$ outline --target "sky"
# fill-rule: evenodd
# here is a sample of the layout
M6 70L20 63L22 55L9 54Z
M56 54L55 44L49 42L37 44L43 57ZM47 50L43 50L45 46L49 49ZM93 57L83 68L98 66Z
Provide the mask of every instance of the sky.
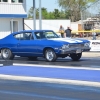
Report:
M41 0L41 7L47 8L47 11L53 11L55 9L60 9L60 7L58 5L57 0ZM33 6L33 0L26 0L27 5L26 3L27 8L27 12L30 8L31 7ZM36 8L39 8L39 0L35 0L36 6Z

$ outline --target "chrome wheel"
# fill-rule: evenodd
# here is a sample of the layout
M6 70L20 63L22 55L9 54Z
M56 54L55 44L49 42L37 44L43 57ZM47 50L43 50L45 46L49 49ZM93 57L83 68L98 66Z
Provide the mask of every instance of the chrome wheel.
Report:
M47 49L45 53L45 56L46 60L52 62L50 61L54 61L58 58L57 57L55 53L54 50L50 49Z
M3 49L3 50L2 54L4 58L8 58L9 54L9 49Z
M11 60L15 57L14 56L11 51L10 49L2 49L1 52L1 57L6 60Z
M54 56L52 51L48 51L46 55L48 60L51 61L53 61L51 60L55 57Z

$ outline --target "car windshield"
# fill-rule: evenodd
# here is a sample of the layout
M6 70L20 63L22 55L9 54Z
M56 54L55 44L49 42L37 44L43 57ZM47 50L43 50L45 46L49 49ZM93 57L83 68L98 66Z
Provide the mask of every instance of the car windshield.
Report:
M41 39L45 38L49 39L47 38L60 38L55 32L51 31L43 31L41 32L35 32L35 35L37 39Z

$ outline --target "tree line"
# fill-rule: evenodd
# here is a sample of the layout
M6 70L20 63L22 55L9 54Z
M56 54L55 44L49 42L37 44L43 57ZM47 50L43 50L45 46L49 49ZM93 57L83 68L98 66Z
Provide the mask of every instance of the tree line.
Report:
M51 12L48 11L47 8L43 7L41 10L42 14L42 19L69 19L74 22L80 20L81 18L81 14L80 13L85 10L86 12L87 7L91 4L95 3L97 0L57 0L57 2L60 8L61 6L62 10L56 9L55 9ZM28 18L33 18L33 7L31 7L28 12ZM39 10L37 7L36 12L36 19L40 18L39 17ZM86 14L89 13L91 13L87 11Z
M61 11L58 9L54 9L54 11L50 12L47 11L47 8L43 8L45 7L41 8L42 15L42 19L69 19L70 13L69 15L69 11L65 11L61 10ZM28 18L33 18L33 7L31 7L28 13ZM39 9L36 9L36 19L40 18L39 17Z

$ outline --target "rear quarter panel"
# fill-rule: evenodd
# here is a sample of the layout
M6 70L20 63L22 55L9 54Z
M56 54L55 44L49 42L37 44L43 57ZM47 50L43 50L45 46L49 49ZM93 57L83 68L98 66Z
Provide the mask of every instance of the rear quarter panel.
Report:
M16 40L13 36L13 34L11 34L6 37L0 40L0 50L3 48L8 48L13 52L15 52L17 47L17 45L16 45L18 40Z

